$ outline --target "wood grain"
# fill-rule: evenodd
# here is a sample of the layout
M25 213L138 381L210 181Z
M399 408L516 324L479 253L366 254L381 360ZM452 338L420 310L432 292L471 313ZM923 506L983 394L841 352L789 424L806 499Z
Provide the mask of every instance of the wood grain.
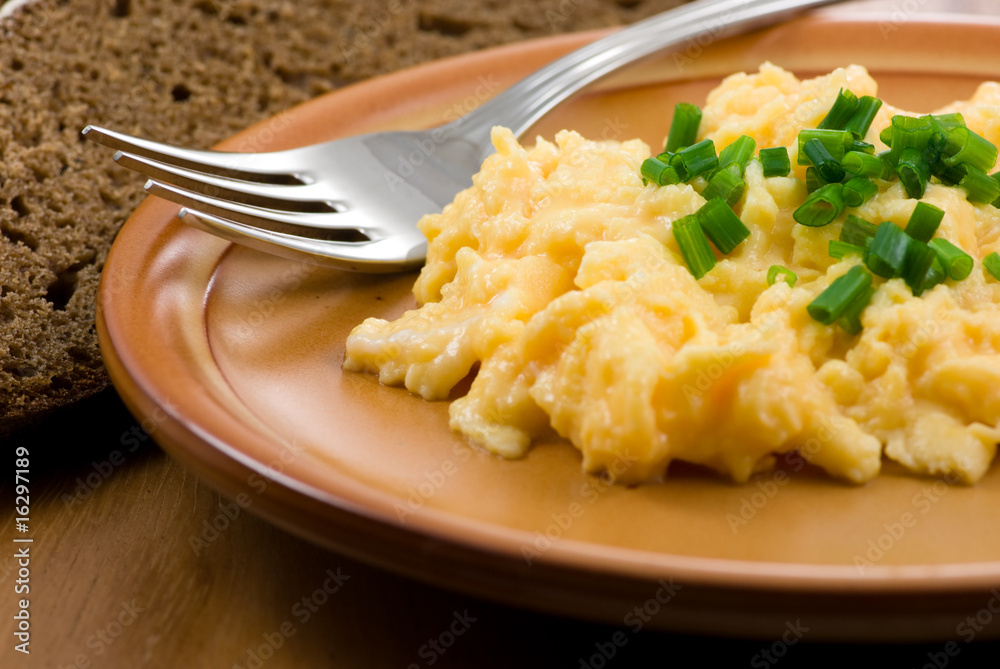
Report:
M487 602L408 580L313 546L262 521L205 486L161 452L133 420L110 391L8 446L25 445L38 454L32 475L30 597L31 630L30 657L13 651L16 566L10 549L0 558L1 666L59 668L208 667L289 669L307 667L532 667L641 666L675 663L681 650L744 666L776 640L738 640L651 633L549 616ZM900 666L922 666L943 644L881 647L805 643L786 649L795 662L863 656ZM962 644L950 666L973 666L1000 651L1000 643ZM11 486L3 482L6 541L14 537Z

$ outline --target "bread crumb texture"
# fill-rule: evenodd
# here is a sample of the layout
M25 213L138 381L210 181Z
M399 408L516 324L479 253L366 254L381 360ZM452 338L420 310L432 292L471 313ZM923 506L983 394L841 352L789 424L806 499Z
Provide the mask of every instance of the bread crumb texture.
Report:
M96 339L94 305L100 272L116 232L143 197L142 178L114 165L107 150L82 140L80 132L89 122L187 147L207 147L257 121L340 86L418 63L532 37L628 23L680 4L679 0L541 0L462 2L458 0L390 0L375 3L324 1L210 0L42 0L18 8L0 21L0 437L38 420L53 409L89 396L109 385Z

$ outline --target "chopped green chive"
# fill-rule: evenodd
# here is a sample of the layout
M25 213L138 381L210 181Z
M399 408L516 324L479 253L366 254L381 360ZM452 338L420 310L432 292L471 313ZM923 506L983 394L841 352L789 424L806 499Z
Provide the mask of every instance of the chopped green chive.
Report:
M910 239L898 226L891 222L887 221L880 224L869 249L865 263L873 273L886 278L893 278L901 275Z
M806 170L805 183L807 192L812 193L829 183L829 182L824 179L817 168L813 166L809 166Z
M870 239L874 238L878 230L878 226L866 220L854 215L847 215L839 236L839 240L845 242L864 248Z
M865 295L872 282L872 276L861 265L853 267L846 273L835 280L807 306L807 310L811 317L825 325L830 325L843 315L853 301Z
M995 279L1000 280L1000 253L996 252L992 252L984 258L983 263L984 269Z
M852 141L851 145L844 148L848 152L854 152L872 155L874 154L874 145L856 139Z
M873 178L884 178L886 167L884 161L877 156L855 151L851 151L846 153L840 163L845 171L858 176L863 176Z
M660 186L679 183L681 181L675 169L668 164L656 158L651 157L644 160L641 166L640 171L645 183L649 182Z
M1000 173L986 174L997 161L998 147L966 127L962 114L911 116L896 115L878 137L890 148L878 154L864 139L883 102L868 95L860 99L842 88L830 111L817 128L799 132L797 163L806 166L806 186L810 194L792 215L799 224L819 228L835 220L847 206L858 207L879 192L875 179L889 180L897 175L909 198L921 200L932 175L947 185L963 187L970 202L1000 207ZM857 253L864 261L834 281L806 307L812 318L827 325L835 323L853 336L861 331L860 316L874 294L872 274L887 278L902 277L916 296L950 278L959 281L968 277L975 265L973 257L943 238L934 238L945 215L941 208L918 200L904 230L888 220L878 226L857 216L847 215L838 239L829 241L829 256L838 259ZM712 140L696 141L702 110L683 102L676 107L665 152L641 163L642 180L660 185L679 183L703 175L708 182L702 192L707 202L697 213L673 222L674 237L691 274L700 279L716 265L712 244L721 254L729 254L751 234L732 208L747 191L743 173L757 146L754 139L744 134L717 154ZM759 155L764 177L787 176L791 171L790 155L785 146L760 149ZM797 275L782 265L772 265L766 274L769 286L780 280L794 286ZM984 271L1000 281L1000 253L994 251L983 260Z
M941 261L939 254L936 254L930 268L925 276L924 281L920 293L930 289L939 284L944 282L948 277L947 273Z
M955 113L940 115L928 115L927 117L930 121L935 132L941 134L945 135L951 130L957 127L965 127L966 123L962 114L957 112Z
M829 240L828 251L829 256L837 259L841 259L850 253L855 253L863 257L865 251L865 247L838 240Z
M703 173L715 170L718 166L719 162L714 143L711 139L705 139L681 150L676 154L683 165L687 176L685 180L690 180Z
M719 171L723 170L732 165L739 165L739 172L738 176L742 177L747 164L752 157L756 147L756 141L748 135L741 135L738 139L733 142L723 149L719 154Z
M957 186L968 173L969 167L965 165L957 165L952 167L946 166L942 160L941 162L940 157L931 164L931 171L933 175L939 178L944 185L949 186Z
M882 179L890 179L895 172L896 160L892 156L891 148L873 155L883 161L884 168Z
M843 211L844 205L842 190L844 185L837 183L823 186L808 196L803 204L793 212L793 217L798 223L811 227L819 227L829 224Z
M675 154L664 153L656 157L662 161L665 158L678 175L682 182L686 182L689 178L688 172L680 155L675 153Z
M707 238L700 225L697 215L686 215L672 224L673 234L685 262L693 276L698 280L715 266L716 261Z
M729 254L743 241L750 236L750 231L724 200L720 199L711 199L696 212L698 220L704 233L721 253Z
M946 175L949 173L956 173L959 179L962 173L959 168L948 167L941 162L941 154L945 144L945 134L935 130L932 135L927 145L922 151L923 156L927 161L933 175Z
M900 115L892 116L891 129L891 158L898 163L904 150L912 147L918 151L923 151L932 136L932 126L929 119L922 117L912 117Z
M892 143L893 131L892 124L882 129L879 134L879 139L887 146L891 149Z
M923 196L931 173L929 165L921 150L913 147L907 147L901 151L896 168L896 172L910 198L918 199Z
M854 336L860 334L863 328L860 318L865 308L868 306L875 291L873 287L869 286L864 292L852 301L837 320L837 324L848 334Z
M817 128L822 129L832 129L839 130L843 129L858 108L859 104L858 98L849 90L841 88L830 110L824 118L818 125Z
M857 176L850 179L844 184L843 191L843 197L844 201L847 206L857 207L862 205L866 201L878 193L878 187L870 178L862 176Z
M909 287L914 295L919 296L923 291L926 284L926 276L937 256L935 250L926 244L911 238L906 250L901 276Z
M926 243L933 238L944 216L944 211L934 205L920 200L916 205L909 219L905 229L906 234L918 241Z
M985 204L994 202L1000 195L1000 182L976 167L969 165L964 165L965 174L957 184L966 191L968 202Z
M790 159L786 147L774 147L760 150L759 155L763 170L764 177L787 176L791 170Z
M958 126L948 131L942 154L942 161L946 166L953 167L959 165L974 167L984 172L992 168L996 162L998 155L998 148L983 137L963 126Z
M746 183L741 177L734 173L737 169L737 165L733 164L728 169L720 169L710 178L707 186L701 194L708 201L719 197L727 203L730 207L736 204L742 196L746 189Z
M665 148L665 152L676 152L695 143L702 116L700 108L693 104L684 102L676 104Z
M843 169L840 164L827 149L825 144L817 139L813 138L808 140L803 148L804 152L811 162L817 169L820 175L826 182L831 183L838 182L843 179L845 174Z
M768 285L773 285L779 280L785 281L790 287L794 286L797 280L797 275L789 269L781 265L773 265L769 267L767 275L767 281Z
M945 272L951 279L958 281L966 279L973 269L974 261L970 255L944 238L934 238L927 243L936 253L942 264Z
M672 185L681 183L682 180L676 170L673 166L668 166L666 170L661 174L660 185Z
M856 138L865 138L875 117L882 105L882 100L869 96L864 96L859 99L859 103L855 111L844 127L844 129L850 131Z
M823 144L834 160L839 162L843 157L847 147L853 145L853 136L850 132L842 130L818 129L802 129L798 136L798 150L797 161L799 165L806 165L813 164L805 152L805 145L814 138Z

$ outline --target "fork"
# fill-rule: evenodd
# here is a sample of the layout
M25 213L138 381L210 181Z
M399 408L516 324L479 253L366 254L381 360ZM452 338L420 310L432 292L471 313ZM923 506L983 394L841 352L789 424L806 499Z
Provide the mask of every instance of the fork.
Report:
M470 185L483 160L493 151L489 136L492 126L505 125L518 137L547 112L581 88L622 67L697 36L712 40L780 20L791 13L840 0L698 0L627 27L553 62L451 123L427 130L383 132L354 136L306 147L270 153L234 153L194 150L169 146L88 124L82 135L115 150L114 161L150 177L144 188L150 193L183 205L178 215L195 226L236 243L293 259L355 271L392 272L416 268L425 261L427 243L415 224L421 216L439 211Z

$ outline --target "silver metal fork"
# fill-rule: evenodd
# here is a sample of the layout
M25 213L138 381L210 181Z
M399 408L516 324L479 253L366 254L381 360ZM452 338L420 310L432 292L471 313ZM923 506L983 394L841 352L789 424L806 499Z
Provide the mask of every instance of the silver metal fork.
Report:
M150 177L145 190L183 205L179 215L205 230L236 243L294 259L356 271L387 272L411 269L424 263L427 242L415 225L422 215L441 211L470 181L492 149L489 132L494 125L505 125L518 137L549 110L581 88L626 65L701 35L714 39L774 22L792 13L840 0L697 0L614 33L553 62L452 123L428 130L387 132L361 135L291 150L258 154L200 151L173 147L91 125L82 131L87 138L117 150L115 161ZM417 164L419 169L400 169Z

